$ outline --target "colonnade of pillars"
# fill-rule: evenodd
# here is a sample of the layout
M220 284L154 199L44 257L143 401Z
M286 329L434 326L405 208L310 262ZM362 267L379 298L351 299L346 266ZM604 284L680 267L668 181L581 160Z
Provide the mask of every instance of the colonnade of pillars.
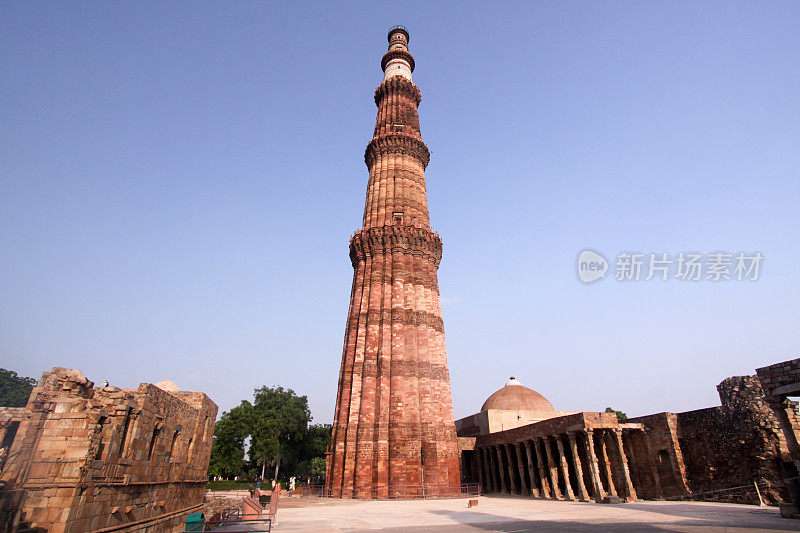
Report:
M636 492L632 483L622 437L622 429L587 429L556 435L544 435L517 442L480 446L475 449L479 482L484 493L494 492L509 493L544 498L588 501L592 499L599 501L609 495L632 501L637 499Z

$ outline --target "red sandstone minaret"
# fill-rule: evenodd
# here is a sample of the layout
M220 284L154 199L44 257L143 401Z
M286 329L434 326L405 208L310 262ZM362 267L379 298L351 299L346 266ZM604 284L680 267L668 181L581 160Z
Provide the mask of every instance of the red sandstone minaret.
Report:
M366 149L365 161L369 171L363 226L350 240L350 256L354 272L326 481L328 493L335 497L382 498L440 494L457 491L460 480L457 447L437 276L443 248L439 236L430 230L424 171L431 155L422 141L417 110L422 95L411 79L415 61L408 50L409 32L401 26L389 31L389 49L380 63L385 77L373 96L379 109L373 137Z

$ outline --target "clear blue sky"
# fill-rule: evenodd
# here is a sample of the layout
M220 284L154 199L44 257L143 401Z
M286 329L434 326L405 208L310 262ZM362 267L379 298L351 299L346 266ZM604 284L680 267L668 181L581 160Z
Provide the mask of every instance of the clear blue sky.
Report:
M97 2L3 2L0 11L0 366L34 376L55 365L82 369L90 379L126 386L169 378L185 389L204 391L227 410L261 385L283 385L308 396L316 422L331 422L352 276L347 241L361 223L367 176L362 153L372 134L376 111L373 99L389 25L408 25L423 101L420 110L424 139L433 153L427 176L432 225L445 239L444 259L439 274L456 418L471 413L512 374L565 410L600 410L610 405L634 415L717 405L716 384L727 376L753 373L755 367L795 357L800 353L800 150L799 2L586 2L499 3ZM575 257L587 246L613 258L618 252L762 252L761 279L755 282L602 282L583 286L576 277Z

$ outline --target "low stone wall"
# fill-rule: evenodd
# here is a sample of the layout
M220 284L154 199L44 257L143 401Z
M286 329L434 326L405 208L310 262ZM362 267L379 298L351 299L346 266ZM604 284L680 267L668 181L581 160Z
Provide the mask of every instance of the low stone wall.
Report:
M206 493L202 512L204 513L206 520L207 520L217 513L221 513L223 510L240 505L243 498L250 495L246 490L242 495L232 496L215 496L212 494Z

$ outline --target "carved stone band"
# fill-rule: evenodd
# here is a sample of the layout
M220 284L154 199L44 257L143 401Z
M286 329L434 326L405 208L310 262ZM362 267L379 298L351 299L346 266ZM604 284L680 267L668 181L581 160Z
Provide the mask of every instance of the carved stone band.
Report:
M415 66L415 62L413 57L411 53L406 50L400 49L393 49L386 52L383 57L381 63L381 70L385 71L387 65L391 60L396 59L402 59L409 63L411 71L413 73Z
M438 267L442 256L442 243L439 235L427 229L411 226L392 225L361 230L355 233L350 242L350 257L354 268L360 262L369 257L382 254L401 253L428 258Z
M373 139L368 145L365 151L364 160L369 169L379 153L398 153L411 155L419 160L425 169L430 161L430 152L424 143L420 140L406 134L400 133L391 133Z
M408 97L414 100L418 107L421 101L421 93L418 87L406 78L401 76L394 76L382 82L375 90L374 98L376 105L379 105L381 100L388 94L400 94Z
M444 331L442 318L424 311L418 311L401 308L382 309L379 316L379 322L383 324L401 324L405 326L413 326L424 325L439 333L443 333ZM369 311L363 311L349 320L349 327L357 327L359 323L368 324Z

